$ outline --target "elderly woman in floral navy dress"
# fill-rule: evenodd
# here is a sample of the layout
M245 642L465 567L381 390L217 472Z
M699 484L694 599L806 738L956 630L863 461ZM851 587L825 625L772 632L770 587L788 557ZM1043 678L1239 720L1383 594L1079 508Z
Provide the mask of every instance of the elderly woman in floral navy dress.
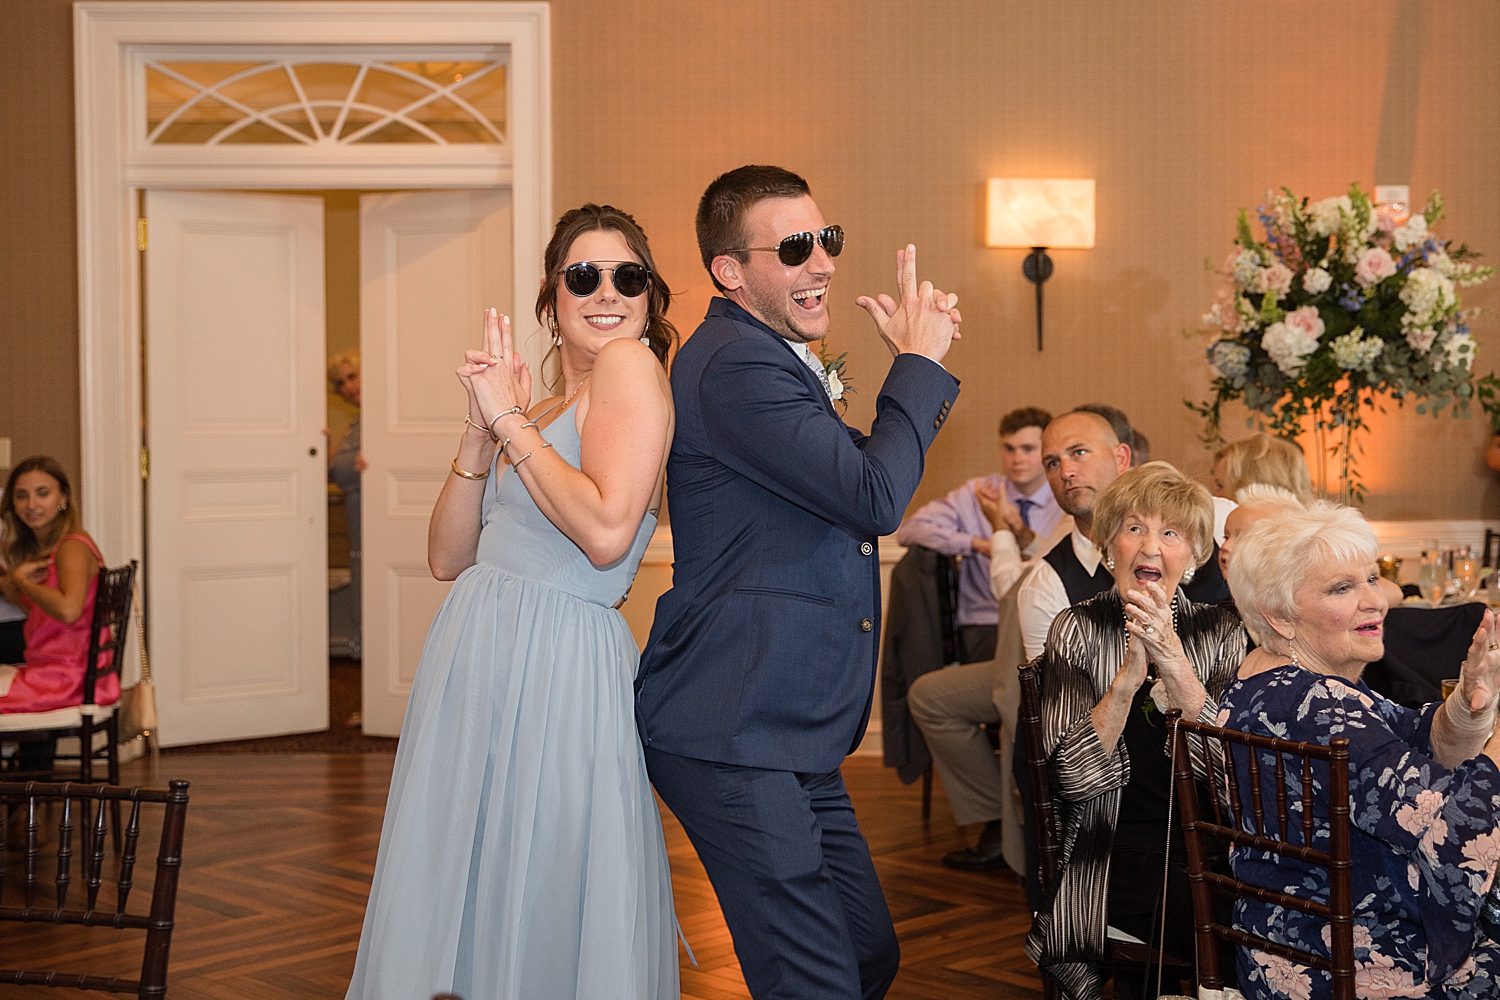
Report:
M1257 523L1240 535L1229 568L1229 585L1258 648L1248 657L1220 702L1219 724L1249 733L1327 744L1335 735L1349 738L1356 996L1373 998L1420 997L1467 1000L1500 997L1500 945L1490 938L1479 915L1500 857L1500 737L1493 736L1500 671L1500 628L1487 611L1462 667L1460 685L1447 700L1414 712L1373 693L1359 678L1366 664L1382 657L1386 600L1377 586L1377 538L1354 509L1321 503ZM1239 949L1239 987L1250 998L1317 1000L1331 996L1330 975L1257 950ZM1315 954L1329 955L1328 924L1318 918L1243 899L1235 910L1237 926ZM1256 885L1328 899L1327 870L1247 848L1235 848L1231 859L1237 876ZM1314 769L1315 845L1326 849L1329 835L1326 770ZM1287 774L1293 813L1301 808L1297 774ZM1237 756L1237 775L1244 786L1250 782L1247 760ZM1271 767L1261 768L1270 795Z

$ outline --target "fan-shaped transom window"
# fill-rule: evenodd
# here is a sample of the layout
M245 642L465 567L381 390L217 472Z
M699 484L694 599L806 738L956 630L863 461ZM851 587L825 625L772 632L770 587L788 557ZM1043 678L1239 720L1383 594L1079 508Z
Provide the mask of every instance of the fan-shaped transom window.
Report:
M389 59L371 56L329 57L326 53L303 58L144 59L146 102L146 141L148 145L291 144L334 146L401 143L434 144L506 144L506 67L504 59L435 60Z

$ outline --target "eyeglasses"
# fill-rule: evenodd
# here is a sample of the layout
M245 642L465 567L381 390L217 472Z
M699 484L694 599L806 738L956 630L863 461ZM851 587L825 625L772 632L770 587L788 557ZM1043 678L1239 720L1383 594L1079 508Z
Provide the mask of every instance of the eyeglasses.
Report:
M651 272L641 264L630 262L619 263L611 267L601 267L589 262L577 262L563 269L562 273L565 286L574 296L583 297L593 294L600 287L603 271L611 272L611 280L615 290L625 297L634 298L645 292L649 284Z
M830 257L838 257L844 246L844 232L839 225L825 227L817 232L807 231L792 234L784 238L774 247L757 247L741 248L725 251L729 253L748 252L776 252L782 264L791 267L798 266L806 262L812 254L815 242L821 245Z

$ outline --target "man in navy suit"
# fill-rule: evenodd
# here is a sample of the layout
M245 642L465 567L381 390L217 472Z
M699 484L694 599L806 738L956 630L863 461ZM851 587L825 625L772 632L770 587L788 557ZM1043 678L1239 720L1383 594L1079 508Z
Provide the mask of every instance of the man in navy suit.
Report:
M678 421L667 470L675 558L673 588L661 598L636 682L638 722L652 783L687 831L718 895L750 993L756 998L883 998L900 960L893 924L838 768L859 743L869 718L880 630L879 535L894 533L921 479L925 454L958 396L958 383L940 364L957 332L956 298L916 283L914 246L897 253L902 297L859 298L894 355L869 436L841 423L822 366L810 348L828 332L827 296L844 233L826 224L801 177L777 167L746 166L715 179L699 202L697 230L701 256L721 294L676 357L671 377Z

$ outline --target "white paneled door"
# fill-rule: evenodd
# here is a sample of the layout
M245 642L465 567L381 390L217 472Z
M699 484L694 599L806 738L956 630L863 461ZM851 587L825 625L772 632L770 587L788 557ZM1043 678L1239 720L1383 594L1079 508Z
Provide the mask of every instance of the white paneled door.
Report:
M328 725L324 298L322 200L314 197L217 192L150 191L145 198L150 240L146 253L147 419L151 465L148 483L151 653L163 744L174 745L320 730Z
M363 728L368 735L398 735L426 633L450 585L433 579L426 558L428 522L460 437L467 401L454 373L466 348L479 346L482 310L490 305L510 315L522 308L513 295L512 202L510 190L436 191L365 195L361 199L362 446L369 466L363 475ZM535 372L540 370L540 341L535 322L517 316L516 329L534 332L518 339Z

